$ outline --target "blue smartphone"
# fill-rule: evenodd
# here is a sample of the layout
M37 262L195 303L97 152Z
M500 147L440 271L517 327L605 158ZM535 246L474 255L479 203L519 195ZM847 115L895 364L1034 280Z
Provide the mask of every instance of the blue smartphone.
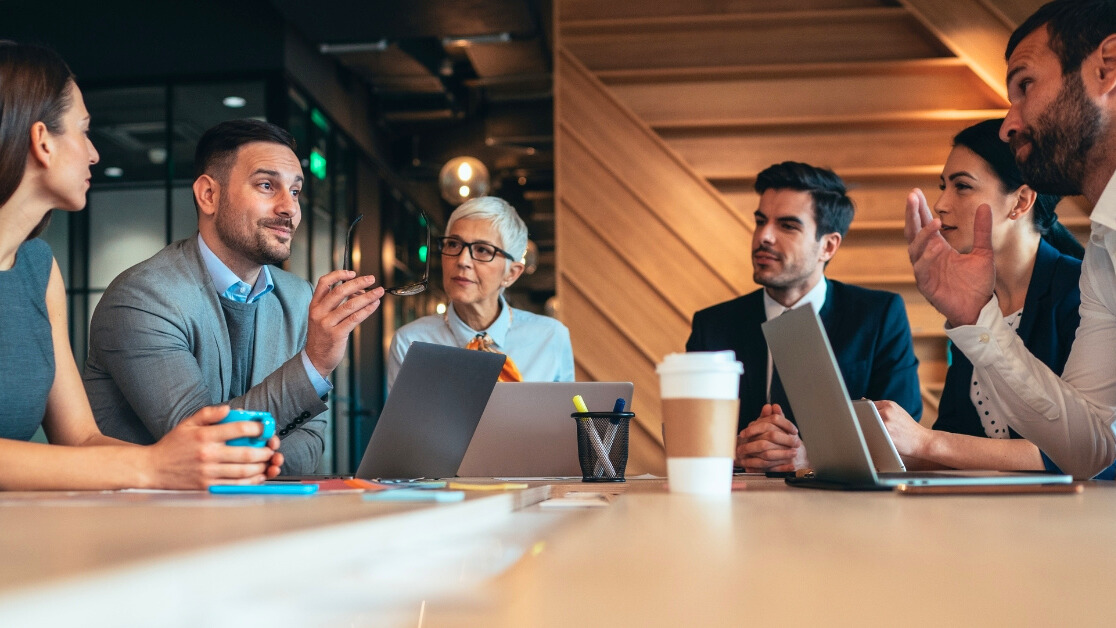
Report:
M319 489L319 485L312 483L307 484L295 483L272 484L245 485L211 485L208 490L212 494L251 494L294 495L306 495L316 493Z

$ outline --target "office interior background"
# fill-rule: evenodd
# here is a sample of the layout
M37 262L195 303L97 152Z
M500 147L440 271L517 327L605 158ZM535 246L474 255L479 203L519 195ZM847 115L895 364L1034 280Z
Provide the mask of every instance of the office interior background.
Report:
M755 174L772 163L793 159L832 168L849 183L858 209L848 236L827 272L832 279L900 292L908 306L928 421L933 421L948 359L942 319L915 290L902 232L904 198L911 187L922 187L933 200L952 135L967 125L1006 113L1003 51L1011 30L1044 2L1040 0L371 0L202 0L180 3L0 0L0 37L48 44L60 52L77 75L93 120L91 136L100 153L86 212L56 215L47 235L68 287L72 343L79 365L84 363L88 319L114 275L196 230L191 188L194 144L205 129L224 119L258 116L293 132L307 177L301 225L285 268L311 281L340 266L349 222L363 213L353 254L357 269L394 286L417 278L433 262L431 289L416 297L386 297L380 311L353 334L349 358L334 373L323 471L352 471L358 463L384 401L383 356L395 328L445 306L436 257L425 247L427 228L438 236L454 206L438 178L453 157L475 157L488 173L488 192L511 201L527 222L532 243L527 274L507 294L513 306L556 316L571 329L578 379L636 383L629 474L664 471L655 365L665 354L683 349L693 311L750 291ZM1061 220L1081 239L1088 233L1086 201L1071 197L1058 206Z

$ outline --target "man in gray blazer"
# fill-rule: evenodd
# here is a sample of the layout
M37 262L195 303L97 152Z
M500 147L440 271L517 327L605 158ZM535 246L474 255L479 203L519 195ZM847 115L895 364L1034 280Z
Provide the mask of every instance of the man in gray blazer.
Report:
M237 408L268 411L274 416L284 458L283 474L315 472L323 449L326 420L315 418L327 408L324 399L332 387L327 378L344 356L350 332L378 308L383 289L371 287L376 278L341 270L322 276L314 289L304 280L274 266L289 258L292 236L302 217L298 197L304 178L291 135L277 126L253 120L223 122L207 131L199 141L195 158L197 173L193 188L198 215L199 234L169 245L153 257L123 272L109 286L93 314L84 382L98 424L104 434L140 444L154 443L180 421L204 406L225 403Z

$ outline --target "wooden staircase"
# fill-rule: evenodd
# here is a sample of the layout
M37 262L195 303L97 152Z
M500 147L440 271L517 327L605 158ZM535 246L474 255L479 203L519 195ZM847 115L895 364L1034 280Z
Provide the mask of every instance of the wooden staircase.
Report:
M933 420L947 361L943 320L915 290L902 231L904 200L911 187L921 187L933 201L952 135L969 124L1005 113L1003 48L1013 26L1039 4L985 0L799 0L555 0L555 94L557 287L563 321L571 328L579 379L635 381L637 422L631 435L631 471L663 473L658 387L654 366L666 353L683 350L693 312L752 290L750 246L757 197L752 190L755 174L773 163L792 159L834 169L849 185L858 210L849 233L826 274L834 279L901 293L908 307L929 420ZM1080 231L1088 222L1078 218L1064 220ZM1063 212L1083 216L1079 201Z

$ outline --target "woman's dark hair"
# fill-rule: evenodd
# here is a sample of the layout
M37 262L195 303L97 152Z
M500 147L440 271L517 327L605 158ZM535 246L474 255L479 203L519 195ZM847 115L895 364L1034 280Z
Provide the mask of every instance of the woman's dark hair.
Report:
M966 147L980 157L989 165L1000 181L1002 191L1006 194L1018 190L1025 182L1008 144L999 139L999 131L1004 119L994 119L981 122L964 129L954 137L953 145ZM1055 209L1062 197L1046 194L1038 194L1031 212L1035 227L1045 240L1062 253L1079 259L1083 257L1084 249L1076 239L1058 220Z
M72 105L69 87L74 80L73 73L57 53L45 47L0 40L0 206L8 202L23 179L30 149L30 129L37 122L42 122L53 135L63 133L62 118ZM49 225L49 211L27 238L35 238Z

